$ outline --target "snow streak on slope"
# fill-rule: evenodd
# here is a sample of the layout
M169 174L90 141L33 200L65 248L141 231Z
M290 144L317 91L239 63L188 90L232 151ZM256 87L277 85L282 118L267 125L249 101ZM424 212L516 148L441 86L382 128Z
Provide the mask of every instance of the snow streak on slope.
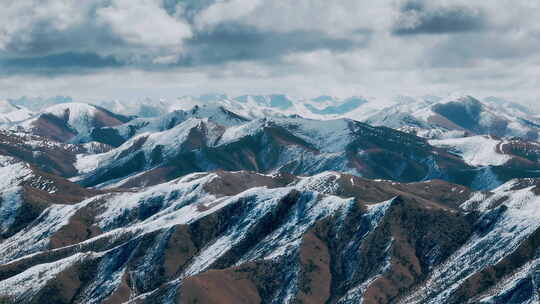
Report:
M480 135L517 136L530 139L536 139L540 130L540 125L530 110L502 100L498 104L488 100L480 101L471 96L459 94L453 94L443 98L424 97L420 98L403 98L396 104L380 110L365 120L369 124L385 126L416 134L423 137L437 139L468 136L476 134Z
M0 244L0 263L6 263L14 259L22 257L26 255L46 250L50 243L50 237L60 229L68 224L70 218L74 215L76 211L85 206L90 201L85 201L75 205L53 205L46 209L38 218L23 229Z
M88 134L92 126L92 122L97 111L95 107L91 105L83 103L66 103L52 106L48 108L40 114L49 114L59 118L60 119L65 119L69 126L73 127L78 132ZM32 128L32 126L34 119L22 123L22 125L28 129Z
M505 164L511 157L501 153L500 145L504 143L489 136L473 136L471 137L460 138L454 139L430 140L429 143L434 146L443 148L447 148L451 151L459 155L469 164L473 166L497 166Z
M31 177L32 172L28 166L24 163L19 161L12 157L4 156L0 156L0 178L0 191L19 185L21 181L27 179Z
M7 189L0 192L0 233L5 233L11 228L15 221L15 217L19 211L22 205L22 199L20 193L20 187L13 187L8 189Z
M332 153L332 152L343 151L348 143L351 141L351 131L349 127L349 121L345 119L324 121L300 118L266 118L256 120L239 126L228 128L221 137L218 144L222 145L236 141L246 136L251 136L261 131L266 127L278 126L293 133L294 135L311 144L319 150Z
M63 271L79 262L91 254L86 254L78 253L66 259L50 263L40 264L6 280L2 281L0 285L0 293L1 295L10 297L16 303L22 303L31 301L32 297L39 293L45 285L51 281L55 280L57 275Z
M407 297L402 303L442 303L470 276L486 267L497 263L504 257L514 251L522 241L540 227L540 197L533 193L530 188L513 191L503 191L513 185L516 181L512 181L498 189L495 193L503 192L508 198L503 207L498 207L487 212L484 216L485 225L490 228L485 234L477 233L443 264L434 270L424 286ZM463 205L468 206L470 202Z
M488 192L473 192L468 187L428 178L438 178L482 189L493 188L517 175L534 174L540 159L537 144L526 140L478 136L430 141L386 128L378 128L348 119L313 119L281 116L247 119L219 107L207 106L154 118L143 118L103 129L107 131L116 130L122 138L112 149L93 143L84 145L68 144L15 133L1 132L0 154L18 153L14 157L0 156L0 234L0 301L28 303L47 301L49 296L69 291L76 295L63 302L94 303L207 303L206 297L218 295L217 302L228 302L311 303L464 303L460 296L467 293L468 301L500 304L515 291L528 292L527 286L540 281L530 276L540 265L538 243L540 232L540 180L519 178ZM88 189L35 168L43 149L50 149L50 159L76 161L78 171L71 175ZM265 98L245 97L234 102L287 111L296 104L285 95ZM318 113L338 112L344 108L333 106L331 97L318 98L310 111ZM399 119L425 120L438 112L420 107L412 112L416 117L404 115ZM468 98L464 103L467 111L473 111L478 102ZM429 104L448 105L456 100L430 100ZM523 294L523 303L536 303L532 294ZM481 114L482 124L490 124L491 115ZM344 173L376 177L388 180L372 180ZM475 286L477 277L487 278L480 287Z
M212 204L217 198L203 190L201 186L211 182L217 176L213 174L193 174L173 181L144 189L138 193L124 193L113 195L108 198L108 202L103 208L102 212L96 219L99 226L105 231L109 231L130 224L138 223L143 227L153 230L176 224L184 224L212 211ZM147 218L138 219L135 217L131 220L129 214L135 214L139 212L144 213L146 209L149 213L152 210L160 210ZM189 203L195 201L202 205L199 208ZM208 208L209 212L199 211ZM209 204L206 208L203 204Z

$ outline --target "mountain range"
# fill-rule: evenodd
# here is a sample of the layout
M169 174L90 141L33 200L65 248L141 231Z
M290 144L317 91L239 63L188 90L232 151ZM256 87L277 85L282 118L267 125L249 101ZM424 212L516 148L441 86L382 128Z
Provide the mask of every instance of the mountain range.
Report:
M285 95L247 95L236 97L216 94L165 101L145 100L134 102L108 101L92 103L78 102L68 97L12 99L0 102L0 303L456 303L540 303L540 119L533 109L495 97L480 99L465 95L443 97L401 97L385 106L364 97L335 98L328 95L306 100Z

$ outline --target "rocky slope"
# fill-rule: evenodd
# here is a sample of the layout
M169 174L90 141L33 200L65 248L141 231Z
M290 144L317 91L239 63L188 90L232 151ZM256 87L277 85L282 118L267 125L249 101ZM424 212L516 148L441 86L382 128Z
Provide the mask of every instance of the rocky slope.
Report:
M385 127L374 127L351 119L315 120L296 116L257 118L242 116L223 107L210 106L176 111L154 118L140 118L124 122L119 119L111 125L84 124L70 116L63 121L79 131L71 139L46 137L37 129L0 130L0 303L405 303L538 303L540 299L540 183L540 143L522 138L486 136L430 140ZM88 135L83 145L80 134Z
M98 194L78 203L49 205L39 217L1 243L0 294L7 303L374 303L535 303L538 297L540 202L537 180L514 180L490 193L470 192L467 188L439 181L408 184L368 180L333 171L309 177L219 171L214 173L196 173L166 183L136 191Z
M220 169L233 171L248 170L264 173L279 172L308 175L330 170L338 170L372 178L392 179L402 181L416 181L436 177L459 180L465 183L475 175L474 168L466 164L458 157L431 146L423 139L386 128L376 128L347 119L322 121L292 117L259 119L232 126L228 126L209 119L189 119L168 130L141 134L132 138L117 148L107 153L78 158L76 165L81 174L77 181L86 186L108 186L112 181L115 185L128 183L134 186L147 185L177 177L187 173Z
M77 159L77 155L88 155L106 152L112 149L112 147L102 143L94 142L90 142L83 144L68 144L51 140L48 138L28 133L0 129L0 155L14 157L31 164L47 172L66 177L76 176L78 173L75 163Z
M85 186L146 186L173 179L188 173L220 169L233 171L246 170L268 173L282 172L304 175L316 174L328 170L337 170L369 178L394 180L404 182L420 181L437 178L479 189L492 189L513 178L540 177L538 142L517 138L499 138L491 136L479 136L442 140L429 140L385 127L375 127L349 119L323 120L308 119L297 116L250 119L236 114L222 107L196 107L189 111L176 111L157 118L137 119L116 127L94 129L92 139L118 147L106 153L86 156L79 155L75 164L80 175L74 179Z

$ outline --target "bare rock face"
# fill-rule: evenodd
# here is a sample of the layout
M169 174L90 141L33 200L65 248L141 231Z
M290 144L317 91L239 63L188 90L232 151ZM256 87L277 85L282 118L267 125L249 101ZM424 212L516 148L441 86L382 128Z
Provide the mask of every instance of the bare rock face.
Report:
M483 137L482 145L495 147L493 151L480 150L471 139L435 142L383 127L377 128L350 120L320 121L296 117L247 120L228 112L195 112L175 113L183 118L162 129L143 126L117 147L100 143L66 143L19 131L0 131L0 303L374 303L538 303L540 278L540 181L530 172L537 171L537 143L521 139Z

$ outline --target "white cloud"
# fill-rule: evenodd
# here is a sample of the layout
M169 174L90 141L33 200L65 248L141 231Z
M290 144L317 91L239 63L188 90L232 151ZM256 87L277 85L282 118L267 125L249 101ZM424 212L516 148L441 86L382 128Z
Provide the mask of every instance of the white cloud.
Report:
M339 36L347 35L358 30L379 30L389 28L395 13L394 1L368 1L346 0L338 1L316 0L274 0L270 1L252 0L226 0L216 2L201 13L198 17L198 24L207 27L233 21L254 26L263 30L286 32L298 30L315 30Z
M233 0L225 1L221 0L213 4L201 12L196 19L196 23L199 28L203 29L217 25L223 22L238 21L238 20L247 16L255 11L261 4L263 0Z
M180 55L183 48L183 42L187 39L192 37L192 32L189 24L183 20L170 15L159 5L159 1L155 0L113 0L110 6L98 8L96 12L97 18L96 23L103 24L110 28L113 33L127 44L135 47L133 48L142 48L144 52L136 51L132 55L128 49L126 52L128 56L137 56L139 52L143 56L151 56L154 62L163 63L175 62L178 55ZM121 54L120 57L125 57L126 54Z
M303 95L320 93L374 95L447 93L456 90L482 95L501 95L517 100L535 101L540 92L536 83L540 66L540 2L533 0L499 1L464 0L392 0L370 1L346 0L339 1L317 0L93 0L80 1L61 0L5 0L0 15L0 69L14 58L38 58L52 54L73 53L115 58L120 64L107 64L95 70L68 66L65 74L53 65L62 61L56 57L51 69L39 76L40 70L31 77L34 62L16 62L11 66L13 75L0 73L0 85L5 95L25 95L26 91L84 96L122 92L157 95L162 90L180 95L191 92L219 91L243 93L272 91ZM403 35L396 33L396 22L407 24L409 31ZM469 26L460 26L459 20L470 21ZM126 75L130 75L130 89L126 88ZM407 14L403 14L407 3L412 9ZM60 71L55 77L49 77L51 72Z
M42 56L67 52L81 52L94 53L104 56L113 56L122 60L139 63L150 62L168 63L176 60L183 50L184 41L192 37L191 27L179 14L169 15L163 7L161 0L97 0L77 1L55 0L8 0L6 7L0 11L0 52L9 57L32 56Z
M32 29L38 26L46 27L50 31L63 31L82 22L84 12L87 8L85 4L78 6L69 1L46 1L28 0L24 1L10 0L6 0L8 3L3 3L0 12L0 50L9 51L9 50L24 51L27 46L33 42Z

